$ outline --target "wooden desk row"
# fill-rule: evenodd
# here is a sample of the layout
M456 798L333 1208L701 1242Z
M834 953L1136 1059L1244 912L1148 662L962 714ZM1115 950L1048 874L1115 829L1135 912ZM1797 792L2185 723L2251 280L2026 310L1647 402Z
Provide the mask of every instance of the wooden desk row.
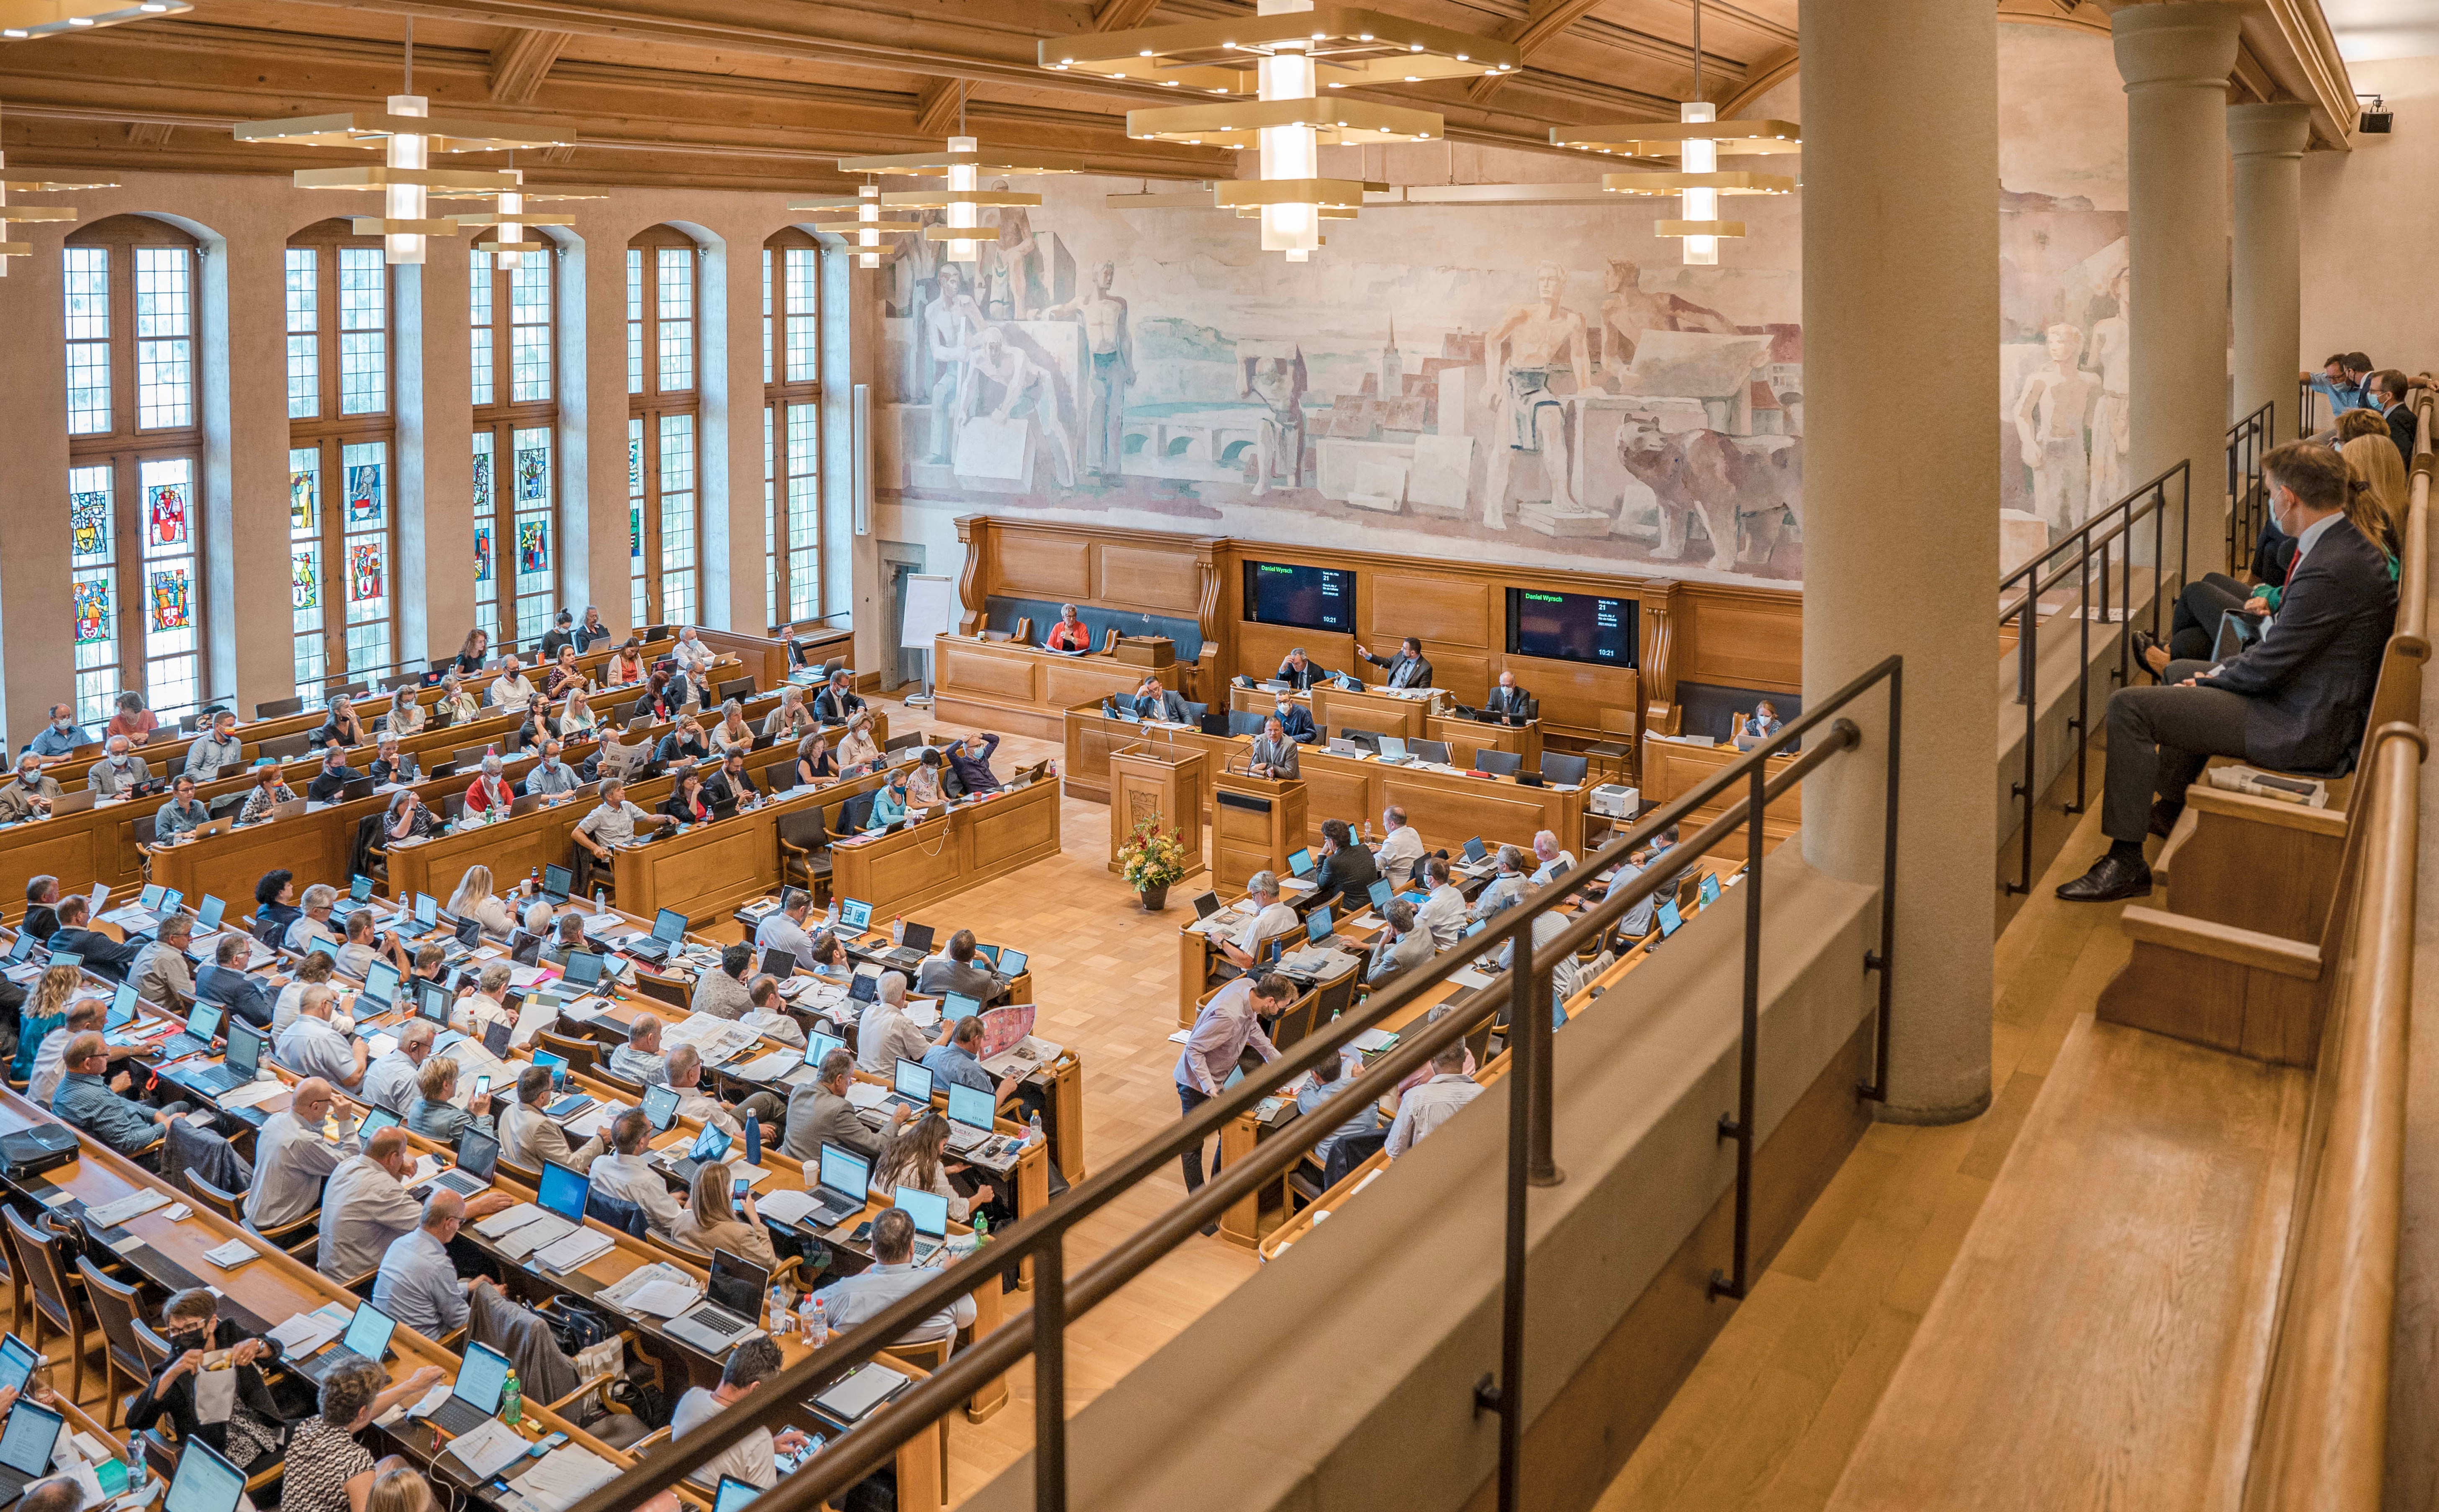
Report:
M1188 663L1154 669L1095 652L1074 655L1048 651L1035 646L953 634L940 634L932 646L935 718L1056 742L1062 738L1062 711L1080 703L1098 704L1100 699L1131 696L1146 675L1156 676L1165 687L1180 690Z
M1538 720L1516 726L1487 724L1453 715L1454 698L1443 689L1428 702L1403 698L1373 690L1352 691L1324 684L1291 697L1306 707L1324 740L1348 727L1406 739L1425 738L1449 743L1452 764L1470 768L1476 754L1485 749L1518 755L1525 770L1539 769L1543 738ZM1231 684L1230 709L1268 715L1276 709L1276 692Z
M1646 736L1641 764L1646 782L1639 795L1646 809L1667 803L1710 779L1744 755L1730 744L1701 746L1660 736ZM1764 814L1763 829L1765 845L1773 849L1801 827L1801 785L1772 802ZM1745 794L1740 789L1730 791L1693 810L1680 825L1681 834L1689 835L1715 819ZM1745 860L1747 847L1745 832L1740 828L1713 853L1724 860ZM1772 779L1796 758L1792 755L1770 757L1765 766Z

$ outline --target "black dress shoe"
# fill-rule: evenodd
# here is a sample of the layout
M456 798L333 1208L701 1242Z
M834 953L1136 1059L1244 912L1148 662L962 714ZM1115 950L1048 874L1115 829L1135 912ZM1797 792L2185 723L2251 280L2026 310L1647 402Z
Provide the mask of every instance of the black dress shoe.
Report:
M2155 684L2161 680L2159 674L2149 667L2146 660L2148 651L2159 647L2159 642L2147 631L2134 630L2128 633L2133 649L2133 663L2139 669L2152 677Z
M2155 801L2148 821L2148 833L2164 839L2170 837L2184 809L2182 803L2173 804L2163 801Z
M2103 902L2147 898L2153 887L2148 865L2140 861L2123 860L2113 855L2104 855L2085 875L2057 888L2056 896L2062 900L2085 902Z

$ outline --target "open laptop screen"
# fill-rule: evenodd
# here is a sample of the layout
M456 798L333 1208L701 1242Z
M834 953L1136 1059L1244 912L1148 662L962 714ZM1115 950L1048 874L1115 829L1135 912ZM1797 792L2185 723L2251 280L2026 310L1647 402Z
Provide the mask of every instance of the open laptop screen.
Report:
M818 1185L861 1201L869 1193L870 1166L868 1162L839 1147L825 1143L819 1148Z
M368 1304L359 1304L341 1341L342 1346L363 1359L376 1362L382 1361L395 1326L395 1321Z
M675 944L684 938L688 916L678 910L664 908L657 911L651 936L665 944Z
M538 1194L539 1204L548 1211L571 1221L581 1223L589 1192L589 1179L573 1168L545 1161Z
M245 1474L206 1446L191 1438L184 1445L164 1505L164 1512L235 1512L244 1489ZM17 1414L10 1414L13 1429Z
M38 1358L35 1351L15 1335L9 1334L0 1339L0 1389L23 1391Z
M991 1093L959 1083L952 1083L948 1090L948 1117L951 1122L988 1131L994 1127L996 1104Z
M919 1062L899 1058L895 1064L894 1088L898 1095L916 1102L929 1102L933 1087L933 1072Z
M727 1251L715 1249L705 1290L709 1301L740 1317L758 1319L769 1272Z
M894 1189L893 1201L913 1218L917 1233L931 1237L945 1237L948 1216L947 1198L935 1193L900 1185Z
M487 1345L469 1341L464 1361L457 1375L452 1394L488 1415L496 1412L510 1367L508 1358Z
M58 1442L62 1416L22 1398L8 1416L5 1432L0 1432L0 1463L30 1477L40 1477L47 1471L53 1446Z

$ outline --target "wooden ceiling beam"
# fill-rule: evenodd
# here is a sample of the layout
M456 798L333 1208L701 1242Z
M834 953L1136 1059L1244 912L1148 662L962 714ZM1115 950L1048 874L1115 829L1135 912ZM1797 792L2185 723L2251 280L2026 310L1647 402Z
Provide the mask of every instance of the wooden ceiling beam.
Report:
M915 118L915 134L925 137L946 136L964 116L967 100L967 85L962 79L934 77L925 80L917 93Z
M1094 12L1091 29L1099 32L1120 31L1143 26L1151 16L1160 0L1100 0Z
M499 104L523 105L531 103L550 69L570 38L567 33L511 29L492 50L489 77L490 98Z
M1522 60L1529 55L1596 8L1603 0L1540 0L1528 16L1501 28L1503 39L1513 43ZM1506 81L1507 76L1490 73L1471 82L1467 96L1477 102L1488 100Z

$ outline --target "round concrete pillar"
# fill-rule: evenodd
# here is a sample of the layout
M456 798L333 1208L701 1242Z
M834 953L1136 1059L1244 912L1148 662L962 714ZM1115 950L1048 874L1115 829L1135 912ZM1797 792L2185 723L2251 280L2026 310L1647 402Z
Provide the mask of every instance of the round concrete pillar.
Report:
M2309 133L2310 106L2300 103L2234 105L2226 111L2228 138L2234 164L2234 404L2232 419L2251 415L2267 402L2274 405L2270 433L2273 440L2293 433L2300 362L2300 238L2301 162Z
M2120 8L2111 18L2116 61L2127 95L2130 289L2130 479L2139 484L2184 460L2192 463L2193 498L2182 564L2190 577L2226 569L2223 462L2228 415L2226 337L2228 191L2226 83L2236 55L2240 6L2216 0Z
M1999 444L1996 19L1992 8L1946 0L1805 0L1799 27L1804 71L1803 247L1807 361L1804 685L1816 702L1893 652L1903 657L1904 690L1889 1096L1882 1116L1925 1124L1969 1118L1989 1104L1993 977ZM1866 741L1805 784L1803 853L1820 870L1877 886L1882 879L1887 703L1877 690L1849 707ZM1903 421L1893 424L1891 379L1904 374Z

